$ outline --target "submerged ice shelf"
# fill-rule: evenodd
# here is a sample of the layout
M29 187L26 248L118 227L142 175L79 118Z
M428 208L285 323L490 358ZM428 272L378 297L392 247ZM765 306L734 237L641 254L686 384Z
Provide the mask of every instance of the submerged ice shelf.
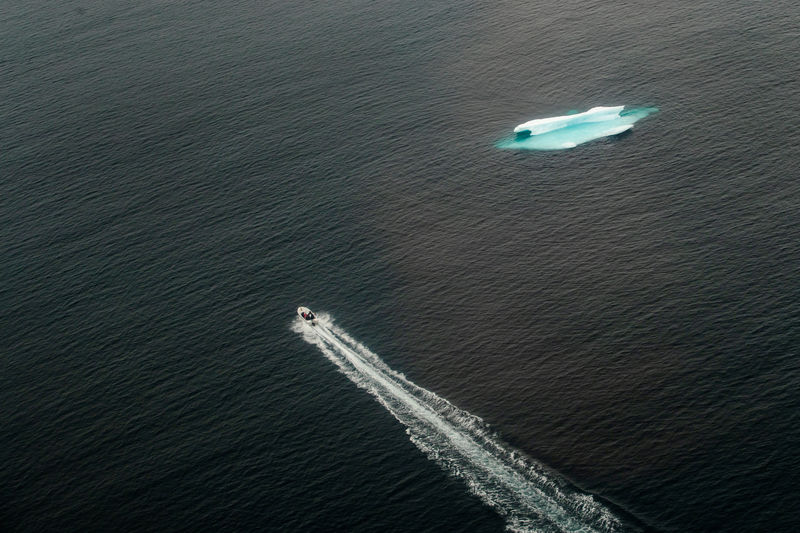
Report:
M555 150L571 148L589 141L603 137L617 135L633 128L635 122L657 111L657 108L638 108L625 111L623 106L602 107L598 106L581 113L532 120L514 127L515 137L500 141L497 147L507 149L542 150Z

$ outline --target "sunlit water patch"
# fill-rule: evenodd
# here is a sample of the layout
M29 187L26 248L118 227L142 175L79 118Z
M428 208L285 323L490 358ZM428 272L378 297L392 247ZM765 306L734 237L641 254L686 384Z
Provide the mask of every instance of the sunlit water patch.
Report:
M620 519L605 505L592 496L576 489L550 471L504 443L492 433L480 418L460 409L434 393L418 386L387 366L379 357L335 325L330 315L320 314L316 327L297 319L291 327L308 342L318 347L354 384L370 393L404 426L412 442L430 458L454 476L463 480L470 490L504 517L509 531L563 532L611 532L627 530Z
M573 148L579 145L599 138L618 135L630 130L636 122L658 111L658 108L647 107L625 110L623 105L613 107L597 107L585 112L562 116L537 119L521 124L514 129L514 136L500 140L495 146L502 149L533 150L557 150Z

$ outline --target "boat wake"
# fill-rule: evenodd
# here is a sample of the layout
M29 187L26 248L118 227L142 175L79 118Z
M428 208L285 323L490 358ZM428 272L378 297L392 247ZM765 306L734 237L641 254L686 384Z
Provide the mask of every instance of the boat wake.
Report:
M454 476L465 481L470 490L504 517L509 531L571 532L613 532L626 530L618 517L592 496L574 488L548 470L502 442L491 432L480 418L458 408L443 398L413 383L389 367L375 354L352 338L334 323L330 315L318 314L316 327L297 319L291 327L308 342L316 346L354 383L371 394L404 426L412 442L430 458Z

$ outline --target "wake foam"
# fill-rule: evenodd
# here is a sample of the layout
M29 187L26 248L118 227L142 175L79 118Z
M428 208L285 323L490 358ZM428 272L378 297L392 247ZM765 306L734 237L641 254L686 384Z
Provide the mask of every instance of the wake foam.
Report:
M616 135L632 129L635 122L657 111L657 108L638 108L625 111L623 106L595 107L582 113L531 120L514 127L515 137L502 140L496 145L500 148L507 149L540 150L551 150L568 149L595 139Z
M590 495L577 490L523 454L511 448L496 437L480 418L458 408L443 398L413 383L386 365L379 357L335 325L330 315L318 314L318 325L313 327L297 319L291 328L316 347L354 383L371 394L405 427L411 441L430 458L454 476L462 479L471 491L503 516L509 530L523 532L612 532L625 530L622 523L607 507Z

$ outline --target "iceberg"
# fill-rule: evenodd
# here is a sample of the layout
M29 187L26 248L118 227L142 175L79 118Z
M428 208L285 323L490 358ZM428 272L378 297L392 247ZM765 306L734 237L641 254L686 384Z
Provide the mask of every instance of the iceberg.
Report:
M581 113L532 120L521 124L513 128L516 135L513 139L504 139L498 143L498 148L511 149L542 150L555 150L572 148L589 141L599 138L618 135L632 129L635 122L658 110L654 108L638 108L625 111L623 106L598 106Z
M570 126L583 123L600 122L611 120L618 118L625 106L618 106L608 107L598 106L584 112L571 115L532 120L519 125L514 128L514 133L519 133L527 131L532 135L537 135Z

